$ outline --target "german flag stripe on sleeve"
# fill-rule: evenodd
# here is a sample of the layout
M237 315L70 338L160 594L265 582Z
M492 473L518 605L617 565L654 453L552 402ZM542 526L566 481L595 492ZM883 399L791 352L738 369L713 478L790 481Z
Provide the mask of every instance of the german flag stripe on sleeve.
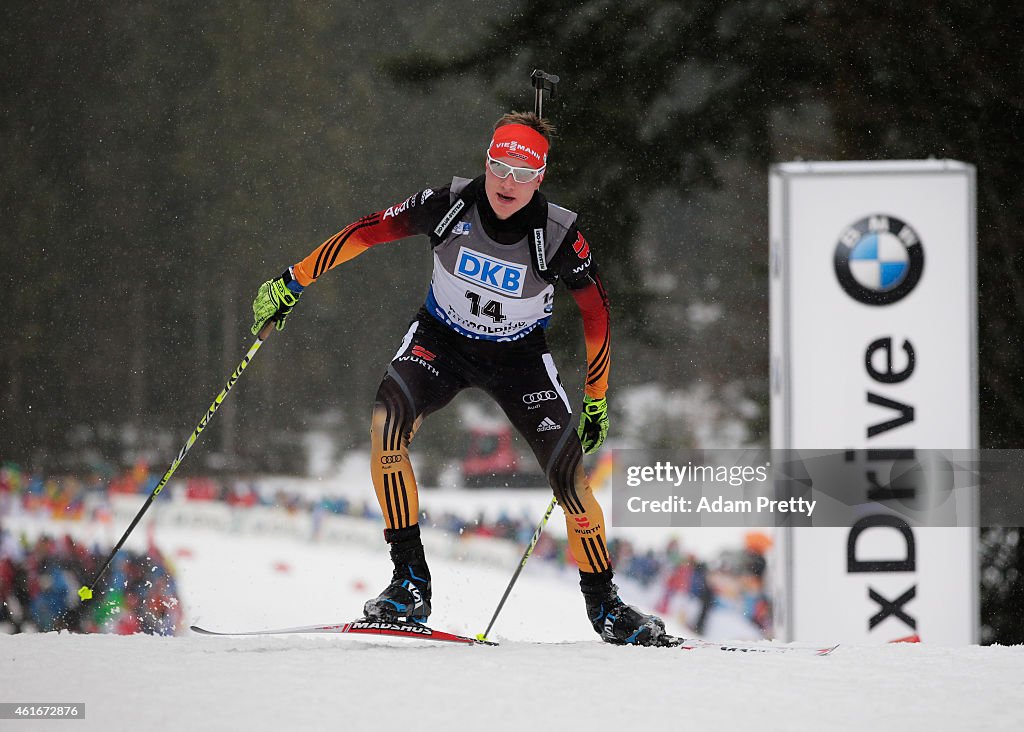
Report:
M407 217L388 214L391 208L363 217L347 226L339 232L325 241L306 257L293 267L293 273L300 285L307 286L318 279L323 273L357 256L372 246L396 240L418 233L412 221Z
M609 379L610 365L610 330L608 300L599 278L595 277L585 287L571 291L582 315L588 363L585 393L589 397L598 399L605 396Z

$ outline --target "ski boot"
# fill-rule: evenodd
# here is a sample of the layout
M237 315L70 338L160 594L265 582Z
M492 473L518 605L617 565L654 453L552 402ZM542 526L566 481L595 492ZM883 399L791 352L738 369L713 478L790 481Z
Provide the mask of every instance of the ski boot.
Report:
M364 606L364 614L367 619L388 622L406 621L424 624L431 613L431 592L430 573L426 563L418 524L404 529L385 529L385 538L390 545L390 554L395 567L391 582L377 597L366 602Z
M644 614L622 601L618 594L618 589L612 582L612 573L610 569L600 573L581 573L580 585L585 599L588 616L594 629L604 641L613 644L651 646L662 645L670 636L666 636L664 622L657 616Z

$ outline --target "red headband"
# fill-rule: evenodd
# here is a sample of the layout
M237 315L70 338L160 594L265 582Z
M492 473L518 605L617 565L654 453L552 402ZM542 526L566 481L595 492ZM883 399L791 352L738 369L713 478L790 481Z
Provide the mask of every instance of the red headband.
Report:
M532 128L521 124L507 124L497 128L489 147L488 153L494 158L508 156L522 160L530 167L539 168L545 167L549 143L539 132Z

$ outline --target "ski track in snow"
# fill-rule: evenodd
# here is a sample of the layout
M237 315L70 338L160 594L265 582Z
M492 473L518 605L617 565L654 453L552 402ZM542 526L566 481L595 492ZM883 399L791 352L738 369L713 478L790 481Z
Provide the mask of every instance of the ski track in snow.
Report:
M400 726L423 731L557 729L624 730L906 730L1021 729L1024 724L1024 647L842 646L828 657L738 655L712 650L622 648L601 644L588 626L574 575L538 563L528 565L491 634L501 647L465 647L433 642L324 635L214 638L190 634L174 637L47 634L0 636L0 702L86 703L84 721L1 721L0 729L69 730L379 729ZM362 544L320 544L278 537L259 537L160 527L156 536L164 552L175 561L187 621L215 630L249 630L351 620L391 575L386 550ZM436 628L471 636L483 630L514 568L432 555ZM644 604L639 592L623 590L627 601ZM685 634L668 618L669 631Z
M557 644L509 642L497 648L452 646L418 641L371 642L333 636L252 638L72 636L52 634L3 637L0 682L4 701L86 702L86 719L80 722L7 722L5 728L142 729L370 729L407 724L422 730L605 729L912 730L1020 729L1024 653L1020 647L949 649L924 646L840 647L831 657L741 656L719 652L609 647L594 640Z

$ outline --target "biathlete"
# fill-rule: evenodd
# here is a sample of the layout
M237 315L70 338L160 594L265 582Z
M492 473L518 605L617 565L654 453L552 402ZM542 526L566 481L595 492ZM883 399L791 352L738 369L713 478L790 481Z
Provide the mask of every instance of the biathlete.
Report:
M606 395L610 363L609 305L589 245L577 225L577 214L547 201L538 190L545 174L553 127L533 113L510 113L498 120L486 154L484 174L472 180L455 177L447 187L422 190L393 206L355 221L278 277L261 285L254 303L254 335L271 319L279 330L304 290L329 270L379 244L418 234L430 237L434 270L425 303L409 327L377 391L371 422L373 484L386 525L384 533L395 568L390 585L363 606L366 617L379 620L424 622L431 613L431 578L420 537L418 491L407 448L423 420L467 387L479 387L493 397L532 449L564 511L571 553L579 568L581 586L591 624L605 642L653 646L664 633L663 621L623 603L614 584L603 515L581 466L582 454L595 452L605 440L609 423ZM588 363L583 407L578 430L572 427L572 409L543 334L553 312L554 286L559 280L567 286L582 313Z

